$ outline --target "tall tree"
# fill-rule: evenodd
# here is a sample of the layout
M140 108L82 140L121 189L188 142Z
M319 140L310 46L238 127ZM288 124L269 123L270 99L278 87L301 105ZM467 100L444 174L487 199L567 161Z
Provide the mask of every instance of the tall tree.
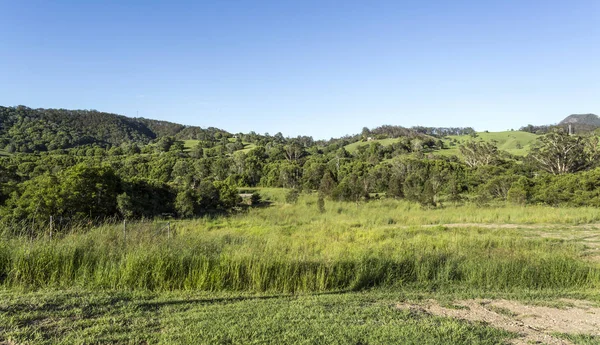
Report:
M594 136L583 137L570 135L562 130L558 130L547 134L539 138L532 148L528 156L534 163L539 168L555 175L575 172L587 169L593 165L600 156L598 146L598 138Z

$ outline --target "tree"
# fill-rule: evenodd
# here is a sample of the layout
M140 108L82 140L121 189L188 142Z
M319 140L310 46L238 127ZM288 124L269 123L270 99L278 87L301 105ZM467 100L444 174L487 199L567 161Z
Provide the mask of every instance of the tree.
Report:
M286 203L291 204L295 204L297 201L299 197L299 192L298 190L294 188L289 190L285 197L286 201Z
M209 213L218 209L220 203L220 199L219 190L216 188L214 183L208 179L203 179L200 183L196 190L198 197L198 203L201 213Z
M195 198L191 189L185 189L187 190L180 191L177 195L175 201L175 208L179 217L184 218L190 217L194 215L195 205Z
M469 141L464 144L459 146L459 152L463 155L465 163L470 167L474 167L493 164L498 158L498 150L495 144L481 141Z
M328 171L325 171L322 178L320 182L319 191L319 193L325 196L332 196L332 195L334 191L337 186L337 184L330 171L326 170Z
M593 165L600 156L598 148L598 137L587 137L573 136L561 130L546 134L539 138L532 148L528 157L538 168L555 175L575 172L587 169Z
M160 138L158 142L156 144L157 149L162 152L168 152L171 148L175 142L175 138L171 136L165 136L161 138Z
M223 181L215 181L214 184L215 188L218 190L219 196L219 201L220 207L224 210L229 210L233 208L241 201L241 197L239 196L238 191L235 185L229 180Z
M122 194L117 195L117 207L119 211L119 212L123 217L127 219L131 218L134 214L134 210L132 201L130 196L126 193L122 193Z
M529 190L528 182L527 178L522 176L517 181L513 182L508 192L507 197L508 201L514 204L523 205L527 202L529 195L528 188Z
M253 192L255 193L252 193L250 198L250 202L252 206L260 205L260 204L262 201L261 195L257 192Z

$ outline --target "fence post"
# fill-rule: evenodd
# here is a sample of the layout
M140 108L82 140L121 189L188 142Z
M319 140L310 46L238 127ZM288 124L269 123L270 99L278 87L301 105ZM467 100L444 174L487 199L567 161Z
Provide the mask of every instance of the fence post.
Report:
M50 240L52 240L53 226L53 217L51 214L50 219L49 227L50 233Z
M171 236L171 233L170 222L168 222L167 226L168 234L168 238L172 237Z
M123 222L123 232L124 244L126 244L126 219L124 219Z

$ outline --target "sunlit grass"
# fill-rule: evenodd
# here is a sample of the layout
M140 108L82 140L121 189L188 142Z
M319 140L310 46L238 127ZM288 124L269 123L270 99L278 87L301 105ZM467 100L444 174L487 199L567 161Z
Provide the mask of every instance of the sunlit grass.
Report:
M168 237L160 223L131 223L124 238L121 225L107 225L50 239L8 238L0 244L0 280L5 287L39 288L51 286L57 288L72 287L111 289L282 292L286 293L355 290L379 286L407 288L443 289L459 286L469 289L509 291L513 289L591 289L600 287L600 266L584 258L585 245L574 241L534 236L518 228L481 228L468 223L558 224L579 224L599 221L600 211L591 208L561 209L539 206L482 208L463 206L429 210L414 204L392 200L377 200L362 205L327 201L325 213L318 213L315 195L303 196L294 206L281 202L284 190L265 190L262 197L274 200L271 207L257 208L234 216L171 222L172 237ZM442 224L456 224L448 228Z

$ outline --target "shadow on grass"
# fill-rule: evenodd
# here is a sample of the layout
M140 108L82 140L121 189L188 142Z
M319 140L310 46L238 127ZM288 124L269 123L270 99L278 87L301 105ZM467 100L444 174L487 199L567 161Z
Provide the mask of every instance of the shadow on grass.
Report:
M91 317L101 314L108 313L127 306L144 312L155 311L163 307L173 306L196 305L225 304L256 300L292 299L305 296L341 295L352 291L350 290L341 290L328 292L300 294L282 294L249 296L181 299L174 299L159 301L152 301L155 297L151 295L147 296L132 295L126 292L118 292L116 296L100 297L93 297L93 292L72 294L66 293L57 299L45 300L43 298L37 301L0 304L0 315L9 316L16 315L25 312L50 313L76 313L84 317Z
M306 296L342 295L353 291L350 290L340 290L338 291L322 292L318 293L296 294L281 294L269 295L247 296L231 297L203 298L181 299L162 301L154 301L144 302L137 304L137 308L145 311L152 310L156 310L162 307L182 305L222 304L226 304L246 301L259 300L290 299Z
M66 293L59 298L48 301L41 300L23 303L23 302L11 304L0 304L0 313L7 316L25 312L33 312L52 313L72 311L76 309L86 316L90 316L92 314L96 314L98 310L115 307L132 302L139 297L134 298L130 296L123 295L111 296L107 298L101 298L101 300L90 301L88 295L79 293L75 294Z

